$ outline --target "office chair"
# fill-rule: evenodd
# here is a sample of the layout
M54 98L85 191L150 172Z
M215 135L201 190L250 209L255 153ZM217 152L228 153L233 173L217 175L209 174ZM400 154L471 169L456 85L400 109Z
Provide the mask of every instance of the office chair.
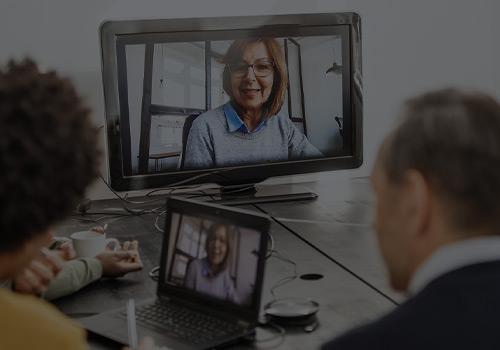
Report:
M191 114L186 118L183 126L182 135L182 148L180 162L179 166L179 170L183 170L184 166L187 141L189 133L190 130L193 122L199 115L200 114Z

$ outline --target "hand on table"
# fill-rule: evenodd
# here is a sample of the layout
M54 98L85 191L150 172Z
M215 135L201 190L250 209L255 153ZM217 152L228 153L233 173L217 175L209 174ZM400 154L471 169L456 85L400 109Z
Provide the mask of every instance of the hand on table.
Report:
M150 337L145 337L143 338L142 338L138 345L137 350L171 350L171 349L164 346L160 347L155 344L154 340ZM126 346L121 350L133 350L127 346Z
M103 270L103 277L120 277L125 275L126 273L141 270L143 267L138 251L138 241L133 241L131 242L127 241L123 243L123 247L118 246L116 251L107 251L99 254L95 257L101 262Z
M93 231L98 232L102 234L105 234L105 228L101 226L95 226L88 230L90 231ZM107 226L106 224L105 226Z
M23 269L17 277L13 281L13 289L18 292L22 293L40 295L46 290L51 282L64 267L64 261L58 253L44 248L37 257L33 259L27 267Z

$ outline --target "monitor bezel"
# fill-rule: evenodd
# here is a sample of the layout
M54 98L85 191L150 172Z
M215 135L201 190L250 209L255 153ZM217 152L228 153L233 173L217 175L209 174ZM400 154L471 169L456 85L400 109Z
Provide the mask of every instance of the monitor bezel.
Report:
M104 93L108 170L108 181L111 188L116 191L126 191L167 187L180 183L185 184L216 183L222 186L254 183L258 183L268 178L345 169L353 169L361 166L363 160L362 139L362 84L361 49L361 17L355 12L336 13L218 17L157 19L119 20L104 21L100 26L102 71ZM274 36L299 36L306 30L320 32L327 27L341 29L348 34L348 40L343 42L343 52L348 60L343 60L342 86L344 123L343 128L344 140L352 154L328 158L300 160L257 165L245 165L223 168L218 168L127 176L123 170L122 133L126 134L128 125L120 124L120 90L127 87L119 86L117 48L134 41L139 33L142 41L146 38L152 40L162 35L179 40L191 37L198 39L212 35L209 40L214 40L214 33L218 34L217 38L223 38L229 34L239 32L255 37ZM346 116L350 116L350 121L346 122Z

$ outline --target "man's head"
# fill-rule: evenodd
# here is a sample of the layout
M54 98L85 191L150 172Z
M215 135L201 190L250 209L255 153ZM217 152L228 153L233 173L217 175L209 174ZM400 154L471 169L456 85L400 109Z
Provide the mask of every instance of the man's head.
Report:
M405 290L411 276L420 263L433 251L449 242L475 236L500 233L500 105L490 97L483 94L448 89L425 94L405 102L401 122L382 144L372 174L372 179L377 197L375 225L378 234L381 251L388 267L393 288Z
M78 201L83 195L86 188L98 175L98 164L101 153L98 147L98 131L90 122L90 112L76 92L70 81L59 77L55 72L40 73L34 62L27 60L21 63L10 62L5 69L0 69L0 254L22 249L25 242L43 240L43 236L48 234L51 226L75 209Z

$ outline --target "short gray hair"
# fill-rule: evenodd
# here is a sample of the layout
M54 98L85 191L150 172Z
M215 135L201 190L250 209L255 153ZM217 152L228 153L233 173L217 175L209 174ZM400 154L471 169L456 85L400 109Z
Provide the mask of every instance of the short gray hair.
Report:
M401 122L388 138L382 158L383 167L390 182L397 183L401 181L405 172L411 169L419 171L438 194L445 204L449 220L457 227L463 229L500 229L500 104L489 96L482 93L461 91L454 89L446 89L424 94L409 100L404 105Z

